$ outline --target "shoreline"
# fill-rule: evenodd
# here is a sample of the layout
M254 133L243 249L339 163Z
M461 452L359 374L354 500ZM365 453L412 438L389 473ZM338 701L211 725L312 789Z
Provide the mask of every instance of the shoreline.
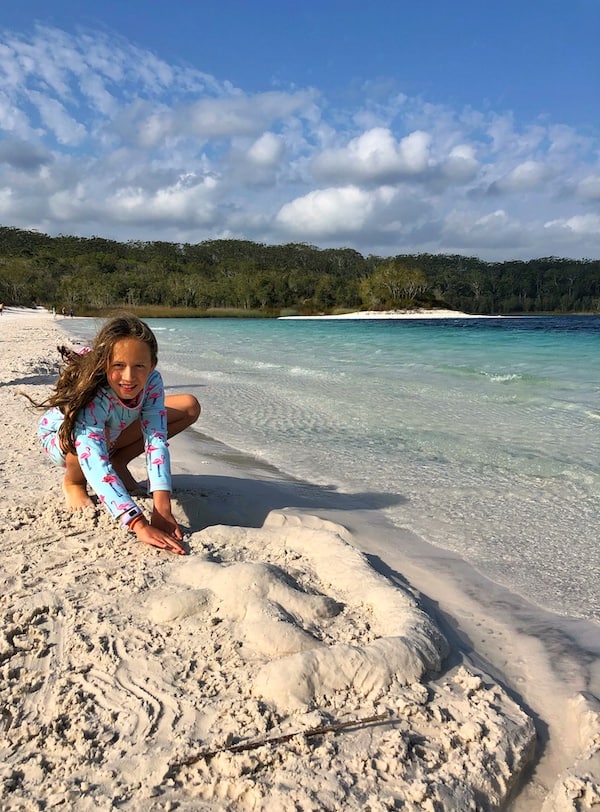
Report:
M284 316L277 317L281 320L349 320L372 319L493 319L505 318L504 316L482 315L474 315L458 311L442 309L432 309L416 308L414 309L403 309L380 311L357 311L349 313L330 315Z
M577 758L581 758L595 787L600 779L600 703L597 698L600 681L600 640L597 623L583 619L559 616L531 603L491 580L455 554L432 545L409 530L403 530L392 524L380 510L358 504L351 495L338 491L325 491L304 480L299 480L262 461L192 429L172 441L174 460L179 474L174 477L175 487L188 488L198 471L186 461L199 455L209 457L216 468L205 478L209 488L227 488L231 504L228 509L192 516L202 523L232 521L258 528L266 516L263 505L267 500L274 508L309 518L313 514L351 530L353 544L366 555L374 568L390 579L409 583L418 592L428 612L436 619L450 644L449 661L463 663L498 683L536 722L538 752L529 777L508 805L500 807L515 812L540 811L546 793L545 812L578 808L562 804L561 781L580 780L571 777L581 768ZM349 510L339 504L354 502ZM549 793L556 781L552 799Z
M288 567L288 558L278 559L281 538L285 537L287 548L301 562L319 563L318 556L311 559L299 538L307 533L331 533L334 527L340 528L334 535L349 544L351 549L339 547L342 559L356 548L366 553L372 566L400 589L407 584L409 590L417 590L428 614L439 624L451 647L438 677L423 677L414 684L425 685L434 699L420 708L449 708L437 703L444 682L454 679L459 668L467 668L472 675L481 674L486 685L504 686L495 694L497 703L502 698L505 717L518 712L510 703L510 697L536 717L541 744L533 774L514 802L514 810L540 809L545 797L549 810L568 810L565 779L589 791L597 776L586 781L580 774L591 770L593 762L590 746L595 726L600 730L600 715L594 702L582 694L590 688L584 672L584 664L572 659L567 647L569 622L554 641L552 619L548 618L548 639L536 638L514 627L515 618L505 616L505 595L501 589L486 588L485 582L474 572L471 577L458 560L455 568L444 551L428 549L425 542L417 546L417 554L407 555L415 546L415 539L388 525L376 508L367 508L353 501L351 494L331 493L308 483L285 477L276 469L250 458L194 430L174 439L172 445L175 492L175 500L185 521L194 555L187 560L191 566L205 548L239 559L250 554L250 560L260 564L263 550L271 552L271 567L276 561ZM86 573L85 559L69 537L83 535L93 569L111 571L116 579L116 568L132 568L136 579L145 580L145 589L135 589L136 596L146 600L153 589L161 594L162 608L173 612L174 595L187 613L181 618L195 618L188 591L197 592L182 573L174 573L175 561L133 545L127 538L124 554L122 536L102 514L96 519L98 530L82 517L65 516L57 501L60 497L60 472L45 463L33 437L25 444L32 461L25 461L22 449L24 434L16 438L7 461L22 466L28 482L23 501L54 539L53 545L46 547L55 565L74 576L78 565L83 565L80 574ZM55 322L46 313L45 322L37 322L40 334L32 357L27 358L24 370L18 351L12 361L5 390L25 385L39 387L49 383L52 373L53 344L42 328L60 329L60 319ZM3 554L10 553L7 565L20 553L13 548L25 537L35 546L36 538L27 535L27 525L15 510L7 516L16 526L5 533ZM127 670L127 657L118 653L102 670L110 677L126 673L136 682L136 671ZM229 791L235 794L244 783L243 777L237 774L233 756L224 758L219 775L234 773ZM118 587L117 628L124 608L130 608L132 585L125 580ZM462 697L466 704L453 710L462 725L470 720L476 709ZM566 679L561 684L550 656L560 650ZM357 756L352 749L344 751L340 743L339 764L347 765ZM50 491L37 509L32 495L39 489L46 490L50 481ZM172 792L172 799L183 802L187 796L185 783ZM22 324L24 340L33 330L19 316L10 337ZM101 580L101 589L89 599L92 603L111 594ZM391 751L378 744L388 765L397 766ZM383 778L376 771L365 780L365 786L375 786ZM261 808L261 798L248 799L242 809ZM526 741L522 739L519 759L524 763L528 759ZM6 488L13 494L18 482L7 475ZM307 778L294 760L297 781L301 784ZM438 729L438 746L443 749L444 733ZM493 604L485 612L480 602L486 598ZM280 647L276 648L276 662L285 660ZM265 647L265 641L253 639L254 648ZM334 545L334 536L324 535L321 540ZM397 694L397 701L408 702L407 694ZM448 567L457 575L453 580L446 577ZM56 575L57 590L64 586L60 576ZM511 739L505 727L500 741ZM225 617L214 628L219 629L229 620ZM549 742L544 748L545 728L549 734ZM2 408L6 419L7 400L3 399ZM415 777L405 785L414 790ZM522 616L515 619L522 627L526 624ZM248 712L239 707L233 717ZM187 776L199 793L194 776ZM328 574L320 570L321 585ZM355 793L366 791L358 782ZM262 527L269 516L274 524ZM52 687L46 685L43 690L50 696ZM375 710L370 700L362 705ZM285 715L277 723L285 728ZM153 629L144 627L144 634L152 634ZM166 645L164 637L157 634L162 645ZM271 684L277 683L274 675L270 673ZM391 556L391 543L398 547ZM318 666L329 674L320 660ZM248 696L245 707L254 701ZM559 773L565 774L555 785ZM377 603L372 609L377 617ZM45 566L41 558L37 566ZM170 634L178 636L171 627ZM581 731L582 741L576 739ZM21 355L26 356L26 345ZM177 637L183 647L182 637Z

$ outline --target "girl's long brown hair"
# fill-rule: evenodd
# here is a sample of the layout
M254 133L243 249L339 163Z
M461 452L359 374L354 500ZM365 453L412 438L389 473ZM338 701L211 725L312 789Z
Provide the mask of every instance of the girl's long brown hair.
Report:
M158 354L157 342L153 333L146 323L131 314L123 314L112 319L103 326L98 334L90 351L83 355L62 345L58 349L66 363L61 371L53 393L38 406L58 407L64 416L58 435L62 450L76 454L74 443L74 428L78 413L92 401L99 387L107 384L106 373L112 358L114 345L121 339L135 338L146 344L150 348L152 365L156 366Z

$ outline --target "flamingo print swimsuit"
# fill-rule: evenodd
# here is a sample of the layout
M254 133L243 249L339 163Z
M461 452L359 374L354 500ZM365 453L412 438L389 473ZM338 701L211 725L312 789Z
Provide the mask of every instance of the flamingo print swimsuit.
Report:
M78 415L74 431L75 445L82 470L89 484L112 515L117 518L126 511L137 506L116 474L110 461L110 446L125 428L139 419L143 433L149 487L149 491L171 491L170 462L167 440L167 416L164 400L164 388L161 374L155 369L149 376L144 390L134 406L121 401L108 385L100 387L93 399ZM56 464L65 466L65 456L59 446L58 431L64 417L57 406L45 412L38 425L38 436L44 449Z

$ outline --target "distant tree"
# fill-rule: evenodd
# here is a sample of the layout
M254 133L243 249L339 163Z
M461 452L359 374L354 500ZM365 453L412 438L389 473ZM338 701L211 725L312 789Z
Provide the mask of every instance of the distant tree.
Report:
M285 307L308 313L365 307L376 309L442 305L478 314L561 312L598 312L600 299L600 260L547 257L525 261L485 262L475 257L439 254L399 254L390 258L362 255L350 248L320 248L303 242L271 246L244 240L210 240L197 244L133 241L122 243L97 236L87 238L64 235L53 237L38 232L0 226L0 300L10 304L61 304L100 309L123 306L158 305L202 309L229 307L273 313Z
M374 272L360 283L360 294L364 304L370 308L376 309L381 307L390 308L408 307L414 304L418 297L422 297L428 291L429 285L423 271L417 268L412 268L392 262L376 268Z

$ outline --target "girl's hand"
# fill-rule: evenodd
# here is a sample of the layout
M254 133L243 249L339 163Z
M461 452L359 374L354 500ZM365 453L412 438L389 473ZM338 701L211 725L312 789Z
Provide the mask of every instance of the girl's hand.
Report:
M185 555L186 551L180 543L182 536L178 526L179 536L164 530L154 525L154 514L153 516L153 523L149 525L145 519L137 521L134 527L134 531L138 540L142 542L161 549L165 549L171 552L181 555Z
M182 540L183 535L177 523L170 510L162 510L154 506L151 521L152 527L162 530L170 536L180 541Z
M163 531L176 540L181 541L183 537L182 533L172 513L171 505L170 492L166 491L156 491L152 493L153 499L153 509L151 521L151 525L156 528Z

